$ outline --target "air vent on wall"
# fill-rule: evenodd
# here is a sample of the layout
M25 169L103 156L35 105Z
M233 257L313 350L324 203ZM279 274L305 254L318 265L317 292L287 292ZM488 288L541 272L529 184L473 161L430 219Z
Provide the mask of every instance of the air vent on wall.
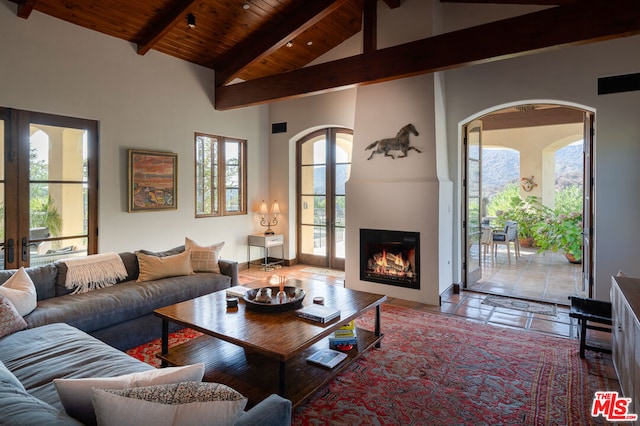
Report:
M272 134L279 133L286 133L287 131L287 124L286 122L283 122L279 123L272 123Z
M598 78L598 95L617 93L640 90L640 73L622 75Z

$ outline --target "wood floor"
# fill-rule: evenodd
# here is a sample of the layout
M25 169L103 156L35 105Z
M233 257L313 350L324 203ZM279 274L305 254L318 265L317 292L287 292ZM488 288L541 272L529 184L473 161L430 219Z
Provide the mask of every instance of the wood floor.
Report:
M481 303L487 294L470 291L463 291L459 294L444 297L439 307L390 297L386 303L441 315L456 316L472 321L488 324L495 326L512 328L568 338L576 338L577 334L576 325L572 329L567 306L558 305L556 315L546 315L529 313L517 310L489 306ZM313 280L334 285L344 285L344 277L340 271L325 270L321 268L314 268L306 265L287 266L270 271L264 271L255 266L240 271L240 275L245 279L251 279L256 280L267 279L273 275L283 275L288 277L306 280ZM589 332L588 339L610 347L611 333Z

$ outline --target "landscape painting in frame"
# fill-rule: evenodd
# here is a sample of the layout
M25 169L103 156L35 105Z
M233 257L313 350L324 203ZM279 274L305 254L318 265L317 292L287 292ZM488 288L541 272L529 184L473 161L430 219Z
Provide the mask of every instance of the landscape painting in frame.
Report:
M128 154L128 174L129 212L171 209L177 209L177 154L168 152L155 152L129 149Z

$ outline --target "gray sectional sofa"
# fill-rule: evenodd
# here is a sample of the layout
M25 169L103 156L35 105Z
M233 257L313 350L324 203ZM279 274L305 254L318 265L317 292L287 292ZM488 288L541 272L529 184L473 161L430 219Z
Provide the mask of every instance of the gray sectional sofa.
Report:
M157 338L161 337L161 320L152 314L155 309L173 304L224 289L237 284L238 274L237 262L219 260L221 274L200 272L193 275L170 277L147 282L136 282L139 273L137 257L133 252L119 253L127 270L127 277L115 285L86 293L72 294L65 286L66 268L63 262L25 269L37 288L38 307L24 318L30 328L58 322L66 323L86 332L120 350L126 350ZM156 255L160 256L179 253L184 250L184 245ZM6 281L15 271L0 271L0 284ZM176 331L177 325L170 331Z
M82 424L65 413L52 380L59 378L80 378L113 377L131 373L153 370L151 366L135 359L66 324L57 323L16 332L0 339L0 426L22 426L79 425ZM272 426L289 425L291 421L291 402L276 395L272 395L243 413L234 425L249 425Z
M72 294L65 286L66 266L63 262L25 269L37 289L37 308L23 318L29 327L0 338L0 425L76 425L80 423L65 412L53 382L57 378L101 378L151 370L151 366L126 355L122 351L161 337L161 321L152 314L155 309L227 288L238 283L238 267L236 262L219 261L221 273L206 273L164 278L146 282L135 282L139 272L137 258L134 253L119 253L127 271L127 277L115 285L79 294ZM291 421L291 402L276 395L272 395L244 413L235 424L240 425L289 425ZM0 284L6 281L15 271L0 271ZM154 253L159 256L168 255L185 251L183 246L163 253Z

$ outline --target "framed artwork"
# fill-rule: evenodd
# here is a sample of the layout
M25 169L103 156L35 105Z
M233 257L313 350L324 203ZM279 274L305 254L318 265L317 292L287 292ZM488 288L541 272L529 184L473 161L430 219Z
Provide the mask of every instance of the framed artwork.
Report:
M177 209L177 154L168 152L158 152L129 149L128 154L128 212Z

